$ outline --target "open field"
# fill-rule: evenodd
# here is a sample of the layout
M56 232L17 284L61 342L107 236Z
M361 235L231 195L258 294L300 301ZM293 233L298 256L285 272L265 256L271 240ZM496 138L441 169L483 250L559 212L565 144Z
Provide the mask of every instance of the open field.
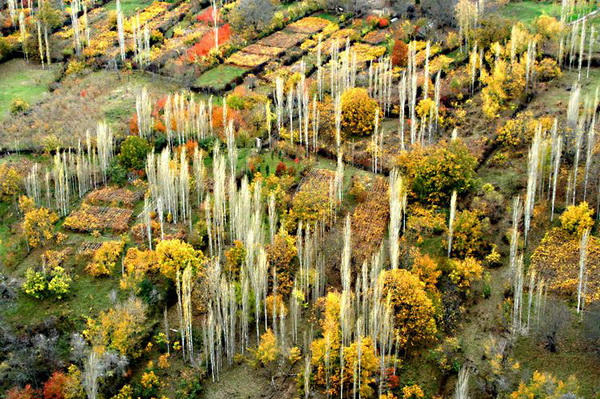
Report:
M0 64L0 122L8 116L11 103L15 99L21 99L33 106L38 102L44 99L49 91L49 86L56 78L61 65L54 65L49 68L43 69L38 65L19 59Z

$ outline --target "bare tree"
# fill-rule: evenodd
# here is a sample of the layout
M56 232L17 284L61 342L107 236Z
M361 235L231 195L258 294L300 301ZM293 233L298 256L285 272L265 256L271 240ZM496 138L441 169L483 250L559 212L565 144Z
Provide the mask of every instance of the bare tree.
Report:
M455 6L458 0L421 0L421 9L423 13L427 15L439 25L442 26L447 25L451 25L454 21L454 14Z
M250 29L256 31L260 31L266 27L271 23L274 13L274 7L270 0L240 0L230 14L230 20L235 30L239 32Z

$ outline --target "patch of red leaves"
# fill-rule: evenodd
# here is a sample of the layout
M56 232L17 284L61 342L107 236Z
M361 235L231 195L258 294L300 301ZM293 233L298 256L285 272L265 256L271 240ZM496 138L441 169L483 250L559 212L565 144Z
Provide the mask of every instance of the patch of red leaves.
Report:
M207 55L215 46L215 35L214 30L211 30L203 36L198 42L188 49L186 54L188 61L194 61L198 57L202 57ZM218 28L218 38L219 46L228 42L231 36L231 29L229 24L226 24Z
M213 24L215 15L214 16L215 10L212 6L210 7L209 7L196 17L197 22L204 22L208 24ZM223 22L222 21L219 10L216 10L217 14L217 21L219 24Z

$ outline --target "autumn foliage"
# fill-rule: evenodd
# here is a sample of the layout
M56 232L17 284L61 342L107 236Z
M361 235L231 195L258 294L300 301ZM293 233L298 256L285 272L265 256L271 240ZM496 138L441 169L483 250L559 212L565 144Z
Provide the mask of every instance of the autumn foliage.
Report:
M369 135L374 132L375 120L376 111L379 107L376 101L370 97L366 89L362 88L352 88L345 91L341 96L342 118L341 124L343 132L347 135Z
M209 54L211 50L215 49L215 34L212 29L204 35L197 43L187 50L186 56L188 61L193 62L196 58L203 57ZM231 29L229 24L226 24L218 28L217 35L219 46L226 43L230 40L231 34Z
M408 271L403 269L393 269L383 273L383 296L389 296L395 317L395 338L398 344L406 350L430 342L435 336L437 329L434 317L435 310L432 302L427 295L424 289L423 284L415 275Z

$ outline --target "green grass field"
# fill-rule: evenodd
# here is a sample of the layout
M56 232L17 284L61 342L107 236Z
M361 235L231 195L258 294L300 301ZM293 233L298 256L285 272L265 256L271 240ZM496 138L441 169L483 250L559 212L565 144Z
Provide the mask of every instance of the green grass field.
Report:
M134 15L137 11L141 11L152 3L152 1L146 0L121 0L121 8L123 13L125 17L129 17ZM105 5L105 9L110 11L111 10L116 10L116 0L113 0Z
M24 60L16 59L0 64L0 121L4 119L9 113L10 105L14 99L19 98L32 105L39 101L48 91L48 87L56 78L59 65L55 65L49 69L42 69L41 66L31 63L27 64Z
M201 75L195 82L196 87L208 87L217 90L222 90L231 82L237 78L243 76L248 70L242 67L221 64L221 65L209 70Z
M500 9L499 12L502 16L515 19L524 22L530 22L542 14L558 17L560 14L561 7L560 2L525 1L517 2L510 2ZM594 10L593 6L577 10L566 19L571 21L591 12ZM592 22L595 26L600 22L596 16Z
M533 1L525 1L521 2L511 2L502 8L500 10L500 14L506 17L517 19L524 22L529 22L541 15L545 14L554 16L560 13L560 3L548 3Z

